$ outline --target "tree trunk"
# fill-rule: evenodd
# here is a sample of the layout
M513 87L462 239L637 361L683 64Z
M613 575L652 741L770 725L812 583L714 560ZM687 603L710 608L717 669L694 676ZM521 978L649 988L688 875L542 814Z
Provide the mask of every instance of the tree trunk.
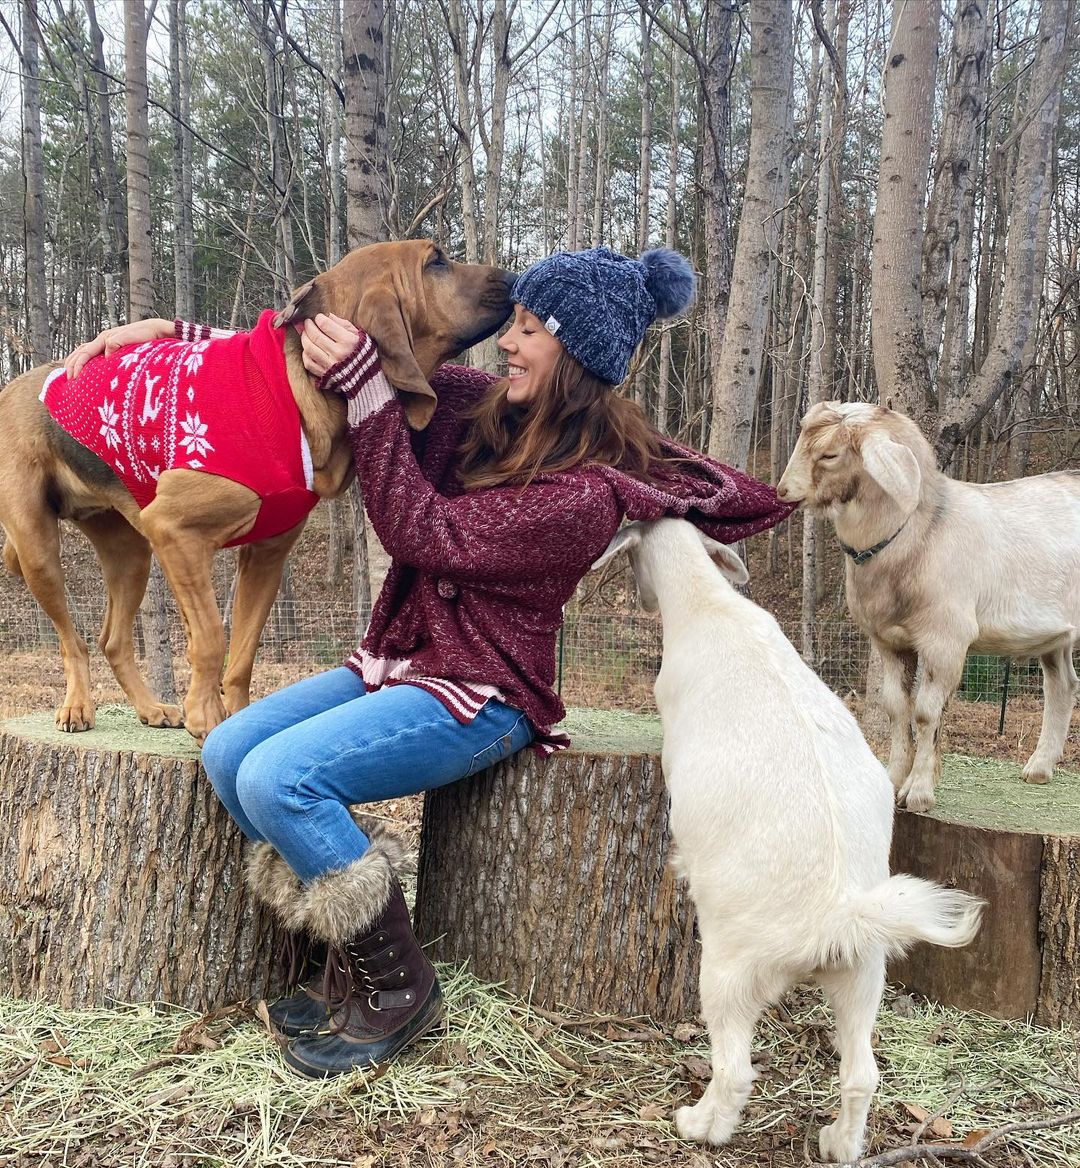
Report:
M726 320L718 370L712 386L713 415L708 454L735 467L745 468L748 459L751 424L759 378L770 300L771 274L777 247L780 215L789 177L787 164L791 137L793 48L791 0L756 0L751 9L751 120L750 153Z
M940 19L940 0L894 0L890 43L885 73L884 120L874 228L871 286L871 328L874 362L880 399L909 414L925 429L935 416L937 402L931 386L925 341L919 283Z
M26 262L25 285L31 361L34 366L51 359L51 344L48 289L45 256L45 191L39 70L37 0L22 0L21 13L22 101L22 130L24 178L24 231Z
M138 320L153 316L155 303L152 276L150 179L148 145L148 92L146 68L146 14L143 0L131 0L124 5L127 136L127 161L129 310L129 319Z
M95 82L95 100L97 135L100 148L99 198L103 203L104 226L102 230L104 244L103 275L109 300L108 317L110 325L117 322L117 306L114 302L115 284L119 280L121 299L127 300L126 279L127 226L125 211L119 190L110 109L109 84L103 50L104 38L97 21L95 0L84 0L87 14L90 35L91 57Z
M672 60L670 75L670 114L668 156L668 167L665 208L665 247L674 248L676 240L676 210L679 149L679 93L677 73ZM661 337L657 386L657 428L664 434L669 434L670 387L672 368L671 344L672 340L670 327L665 327Z
M828 229L832 189L832 156L834 145L832 135L833 89L834 79L827 54L821 72L817 200L815 219L814 262L810 309L811 315L810 360L807 387L808 407L825 399L825 368L824 364L827 262L829 257ZM818 549L821 541L822 523L807 511L803 514L801 621L801 653L807 664L814 669L817 661L817 607ZM843 78L837 78L837 85L842 84Z
M946 320L954 266L966 258L969 272L977 160L978 133L985 109L990 75L991 22L987 19L990 0L957 0L943 125L935 158L933 192L930 200L923 246L921 282L924 333L932 381L936 373L943 325ZM966 333L966 320L949 322ZM946 347L951 349L955 338L946 337Z
M385 236L386 210L384 203L386 131L383 43L384 0L344 0L342 19L347 186L347 233L349 249L381 240Z
M274 988L273 956L281 945L269 918L251 903L242 880L243 838L221 805L198 762L199 748L186 732L143 728L130 708L99 707L96 729L74 737L55 731L52 714L36 714L5 723L0 734L0 832L13 844L0 851L0 932L9 939L0 949L0 980L16 997L40 997L66 1008L86 1008L114 1002L167 1002L202 1011L265 995Z
M195 316L194 281L194 247L192 213L192 156L191 135L187 127L190 123L190 62L188 56L186 0L169 0L170 35L170 89L173 117L172 129L173 149L172 157L175 289L175 311L180 318L191 321Z
M958 444L1013 384L1033 321L1032 305L1041 291L1035 286L1038 248L1037 234L1044 186L1049 182L1054 134L1058 118L1061 78L1066 61L1073 4L1069 3L1046 3L1041 7L1034 65L1025 108L1013 136L1019 135L1016 175L1011 201L1005 252L1002 303L989 352L977 376L970 379L947 414L942 417L935 441L940 464L946 465ZM1000 151L1006 153L1007 142Z
M705 272L704 308L708 358L708 376L705 398L709 403L722 384L722 349L730 295L732 258L730 229L731 195L727 163L731 132L730 105L730 80L733 69L732 24L737 8L735 0L714 0L706 7L706 41L704 67L698 72L703 111L702 155L701 159Z
M658 720L634 715L579 710L570 716L575 748L542 761L528 749L486 772L426 796L417 901L417 930L439 960L467 961L480 979L500 981L543 1007L649 1016L661 1020L684 1018L695 1009L697 952L692 905L668 864L668 800L660 769Z

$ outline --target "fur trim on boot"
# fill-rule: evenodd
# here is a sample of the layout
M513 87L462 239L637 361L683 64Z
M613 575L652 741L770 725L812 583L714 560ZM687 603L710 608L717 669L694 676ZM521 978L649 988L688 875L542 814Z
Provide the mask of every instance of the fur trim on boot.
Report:
M247 884L255 899L271 910L281 925L292 932L300 932L304 925L303 884L270 843L260 842L250 846L245 862L245 875Z
M302 901L302 920L310 935L335 947L343 947L351 938L364 935L386 910L397 875L407 867L408 852L402 840L388 831L381 823L353 815L359 826L368 836L371 845L361 858L346 866L318 877L305 889Z

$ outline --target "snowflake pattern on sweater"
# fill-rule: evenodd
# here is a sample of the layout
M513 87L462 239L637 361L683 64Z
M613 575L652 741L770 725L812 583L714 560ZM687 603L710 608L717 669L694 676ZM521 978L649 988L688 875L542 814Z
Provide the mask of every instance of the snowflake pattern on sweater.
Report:
M284 330L272 328L273 311L266 311L250 333L234 333L181 324L180 339L150 341L91 360L73 381L59 368L48 376L40 397L53 419L70 435L105 461L116 473L142 509L154 499L160 474L172 469L187 469L220 475L252 489L263 500L253 528L235 543L252 542L285 532L304 519L319 499L312 489L313 471L298 409L286 374L283 349Z

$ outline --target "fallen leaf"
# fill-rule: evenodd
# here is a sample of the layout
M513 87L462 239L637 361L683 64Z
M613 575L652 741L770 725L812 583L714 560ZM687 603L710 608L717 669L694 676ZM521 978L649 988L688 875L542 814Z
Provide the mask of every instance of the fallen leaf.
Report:
M667 1105L656 1103L649 1103L644 1105L639 1109L638 1114L639 1118L643 1120L656 1120L665 1119L668 1114L668 1109Z
M675 1028L673 1034L675 1041L682 1042L689 1042L700 1036L704 1032L702 1027L692 1023L680 1023Z
M431 1126L436 1121L436 1111L433 1107L420 1113L417 1121L419 1125L424 1127Z
M690 1074L692 1078L704 1081L706 1081L711 1077L712 1071L711 1064L706 1060L698 1056L691 1055L684 1058L680 1061Z
M972 1129L963 1139L960 1146L964 1148L969 1148L973 1147L988 1135L990 1134L990 1129Z
M497 1152L498 1148L497 1142L493 1139L490 1139L482 1145L481 1150L483 1155L488 1156Z

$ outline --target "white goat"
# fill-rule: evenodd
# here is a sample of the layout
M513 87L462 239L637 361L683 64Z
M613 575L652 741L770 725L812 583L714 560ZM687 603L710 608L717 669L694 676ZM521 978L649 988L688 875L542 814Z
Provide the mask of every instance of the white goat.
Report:
M675 1112L680 1136L716 1144L730 1139L752 1086L751 1043L759 1013L799 979L811 976L823 987L835 1011L840 1062L841 1113L818 1137L822 1158L844 1161L857 1159L878 1074L870 1040L884 985L886 958L920 939L947 946L964 946L977 932L982 903L967 894L887 871L894 804L886 776L842 702L809 670L771 616L730 587L748 578L737 555L681 519L629 525L618 533L596 566L628 550L643 608L663 614L663 659L654 690L663 725L663 768L671 799L671 827L680 868L696 904L701 945L701 1009L710 1034L713 1077L700 1102Z
M944 706L960 683L967 651L1040 658L1045 682L1041 736L1022 773L1028 783L1048 783L1066 742L1078 681L1072 658L1080 623L1080 472L1058 472L1000 483L976 484L956 481L939 472L930 444L909 417L876 405L830 402L814 405L804 417L800 437L777 489L780 496L829 517L849 556L846 569L847 604L854 620L871 638L884 663L883 703L891 721L889 772L899 803L917 812L931 809L940 768L940 726Z

